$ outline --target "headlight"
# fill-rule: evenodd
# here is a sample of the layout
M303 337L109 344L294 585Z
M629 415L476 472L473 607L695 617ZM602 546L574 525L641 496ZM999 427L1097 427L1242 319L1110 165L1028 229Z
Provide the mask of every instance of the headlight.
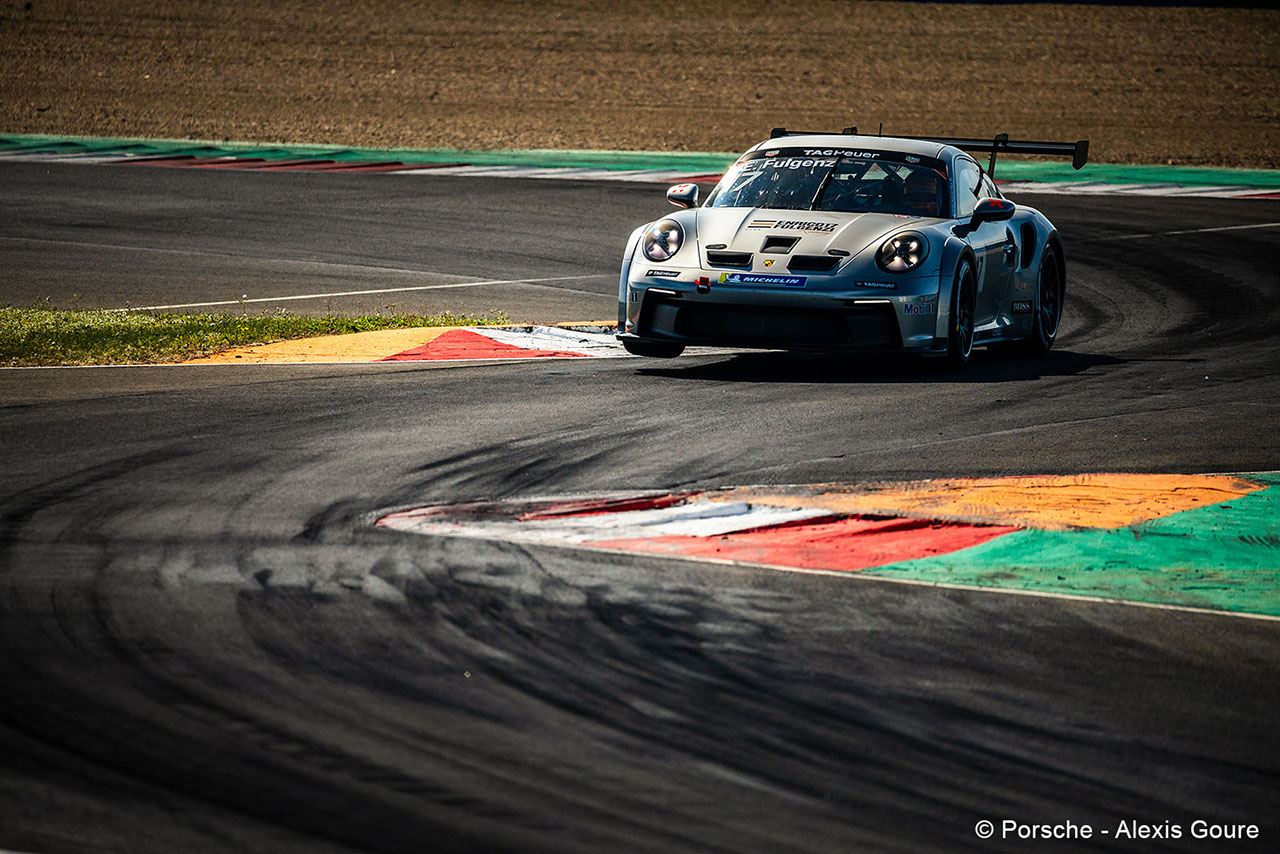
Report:
M927 241L922 235L912 232L903 232L888 239L878 250L876 259L879 267L887 272L896 273L906 272L918 266L927 257L928 247Z
M664 219L649 227L646 231L643 238L643 251L645 256L654 262L664 262L673 257L681 247L683 240L683 230L679 223L671 219Z

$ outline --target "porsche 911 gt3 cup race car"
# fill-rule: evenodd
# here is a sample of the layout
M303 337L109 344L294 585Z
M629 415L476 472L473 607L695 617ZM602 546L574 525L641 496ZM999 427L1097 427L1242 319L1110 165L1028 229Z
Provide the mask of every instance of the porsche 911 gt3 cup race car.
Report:
M689 345L839 352L899 352L941 357L956 368L966 364L974 346L1017 341L1030 353L1045 353L1053 346L1063 308L1066 278L1063 245L1052 223L1037 210L1005 200L992 180L997 152L1070 155L1077 170L1086 163L1088 143L1016 142L1002 134L989 140L930 139L858 135L853 127L840 134L795 133L780 129L738 158L699 208L696 184L680 184L667 191L668 201L685 209L635 230L627 243L619 284L618 337L631 354L665 358L677 356ZM987 169L967 152L991 152Z

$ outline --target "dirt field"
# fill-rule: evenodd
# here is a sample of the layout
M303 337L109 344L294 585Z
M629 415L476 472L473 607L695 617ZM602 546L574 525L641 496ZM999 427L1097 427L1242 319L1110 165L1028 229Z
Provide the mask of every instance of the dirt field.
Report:
M907 134L987 135L1004 129L1016 138L1091 139L1095 161L1280 167L1280 13L1262 10L1085 6L687 0L680 2L398 2L394 0L95 0L0 0L0 132L168 137L409 147L504 148L599 148L734 151L755 142L773 126L836 130L847 124Z

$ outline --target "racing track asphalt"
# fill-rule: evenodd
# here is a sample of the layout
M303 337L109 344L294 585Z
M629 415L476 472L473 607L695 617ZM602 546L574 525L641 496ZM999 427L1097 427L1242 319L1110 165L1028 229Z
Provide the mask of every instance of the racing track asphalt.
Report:
M1181 823L1182 840L1147 840L1142 850L1214 850L1185 831L1192 820L1258 822L1268 851L1279 833L1280 622L1129 607L417 537L368 527L373 511L433 501L610 490L995 474L1277 470L1280 228L1260 228L1122 240L1123 235L1280 222L1280 202L1047 197L1035 200L1063 231L1070 259L1069 308L1058 350L1040 364L980 356L962 377L913 366L762 354L475 365L235 366L0 371L0 848L28 851L829 851L1014 850L974 836L977 820ZM251 174L0 164L0 236L6 301L152 304L355 288L377 282L596 275L558 285L406 292L395 299L403 310L504 307L545 320L610 317L615 263L628 226L664 210L661 188L548 181ZM443 275L364 273L361 265L386 265ZM110 244L200 255L99 249Z

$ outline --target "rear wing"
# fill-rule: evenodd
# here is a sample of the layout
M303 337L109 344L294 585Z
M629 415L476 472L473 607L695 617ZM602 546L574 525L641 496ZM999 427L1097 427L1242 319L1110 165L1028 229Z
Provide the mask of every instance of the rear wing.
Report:
M1010 140L1007 133L1001 133L989 140L958 138L921 137L900 137L920 141L935 142L955 147L970 152L982 152L991 154L988 170L988 175L994 178L994 172L997 153L1004 152L1014 154L1033 154L1057 156L1071 156L1073 170L1080 170L1087 163L1089 144L1089 140L1080 140L1073 142L1017 141Z
M1072 168L1079 171L1088 161L1089 140L1079 140L1073 143L1067 142L1021 141L1010 140L1007 133L1000 133L989 139L950 138L936 137L895 136L900 139L937 143L951 146L970 152L991 153L987 174L993 178L997 154L1003 152L1013 154L1031 154L1072 157ZM809 132L789 131L784 128L773 128L770 139L792 135L809 134ZM857 127L845 127L843 134L857 134Z

